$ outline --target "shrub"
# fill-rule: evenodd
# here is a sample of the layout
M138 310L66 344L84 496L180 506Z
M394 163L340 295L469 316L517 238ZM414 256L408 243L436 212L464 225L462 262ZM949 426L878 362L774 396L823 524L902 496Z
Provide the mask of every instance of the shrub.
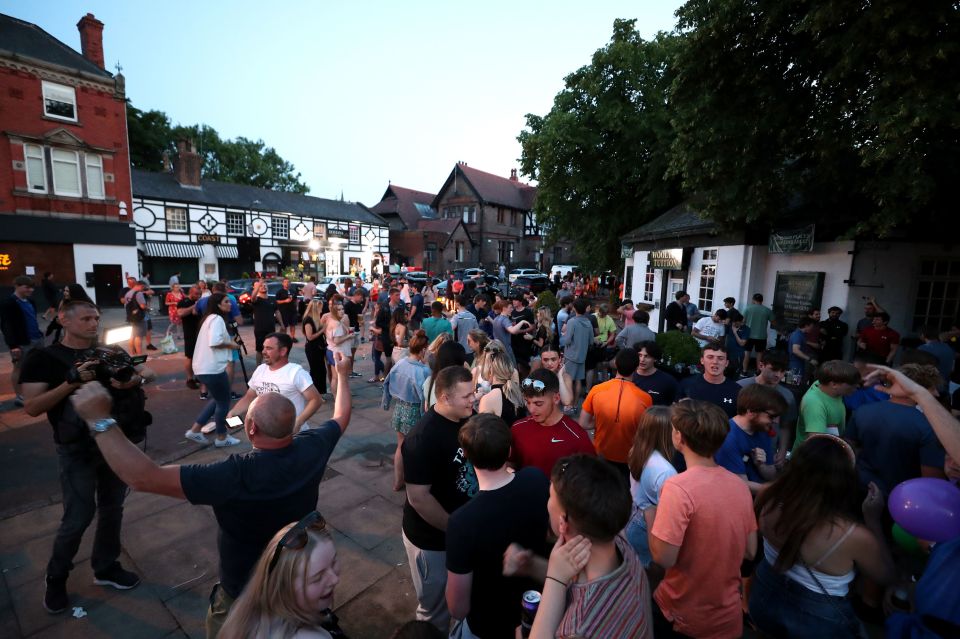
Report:
M557 300L553 293L549 290L545 290L537 296L537 307L549 307L554 317L559 310L559 305Z
M669 331L656 334L656 341L663 351L662 361L668 365L675 365L679 363L687 365L698 364L701 356L701 350L697 341L689 334L679 331Z

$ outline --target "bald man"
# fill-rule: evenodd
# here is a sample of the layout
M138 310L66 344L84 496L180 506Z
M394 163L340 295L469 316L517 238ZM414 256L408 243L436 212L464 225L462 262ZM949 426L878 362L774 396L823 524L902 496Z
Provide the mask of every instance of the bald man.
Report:
M290 400L277 393L263 393L250 404L243 427L254 450L213 464L158 466L125 437L110 417L111 399L105 388L97 382L88 383L73 395L71 400L78 415L85 420L105 460L117 475L134 490L164 495L212 506L219 525L220 582L214 586L206 622L207 638L216 637L234 601L240 594L259 557L272 537L280 528L303 517L317 507L319 484L332 451L351 419L351 400L349 382L350 364L338 354L336 368L338 379L333 418L321 426L293 435L297 414Z

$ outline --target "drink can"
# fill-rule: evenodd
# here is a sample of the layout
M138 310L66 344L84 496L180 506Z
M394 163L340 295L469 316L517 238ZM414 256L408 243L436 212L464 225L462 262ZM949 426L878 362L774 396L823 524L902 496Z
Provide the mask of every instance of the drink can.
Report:
M541 600L541 592L530 590L524 592L522 596L521 627L521 635L529 638L535 616Z

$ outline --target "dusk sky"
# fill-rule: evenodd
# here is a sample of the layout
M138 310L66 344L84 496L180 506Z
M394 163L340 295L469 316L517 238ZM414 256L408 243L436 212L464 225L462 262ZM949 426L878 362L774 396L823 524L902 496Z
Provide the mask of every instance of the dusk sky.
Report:
M0 0L0 11L37 25L78 51L80 47L76 22L89 11L104 23L104 49L109 71L120 61L130 99L137 108L164 110L174 123L211 125L223 137L261 138L301 172L313 195L376 204L389 182L435 193L457 161L504 176L519 166L520 146L516 140L528 113L546 114L566 75L589 62L593 52L608 43L615 18L635 18L642 37L673 28L680 0L566 2L507 2L498 0L455 6L448 2L288 2L215 2L170 0L163 3L109 0Z

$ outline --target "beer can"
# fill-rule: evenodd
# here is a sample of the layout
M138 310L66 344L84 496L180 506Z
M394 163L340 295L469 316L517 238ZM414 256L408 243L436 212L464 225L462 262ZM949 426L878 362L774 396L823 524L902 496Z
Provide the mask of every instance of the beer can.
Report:
M534 590L524 591L522 598L521 625L521 633L522 637L529 637L535 616L541 600L541 593Z

